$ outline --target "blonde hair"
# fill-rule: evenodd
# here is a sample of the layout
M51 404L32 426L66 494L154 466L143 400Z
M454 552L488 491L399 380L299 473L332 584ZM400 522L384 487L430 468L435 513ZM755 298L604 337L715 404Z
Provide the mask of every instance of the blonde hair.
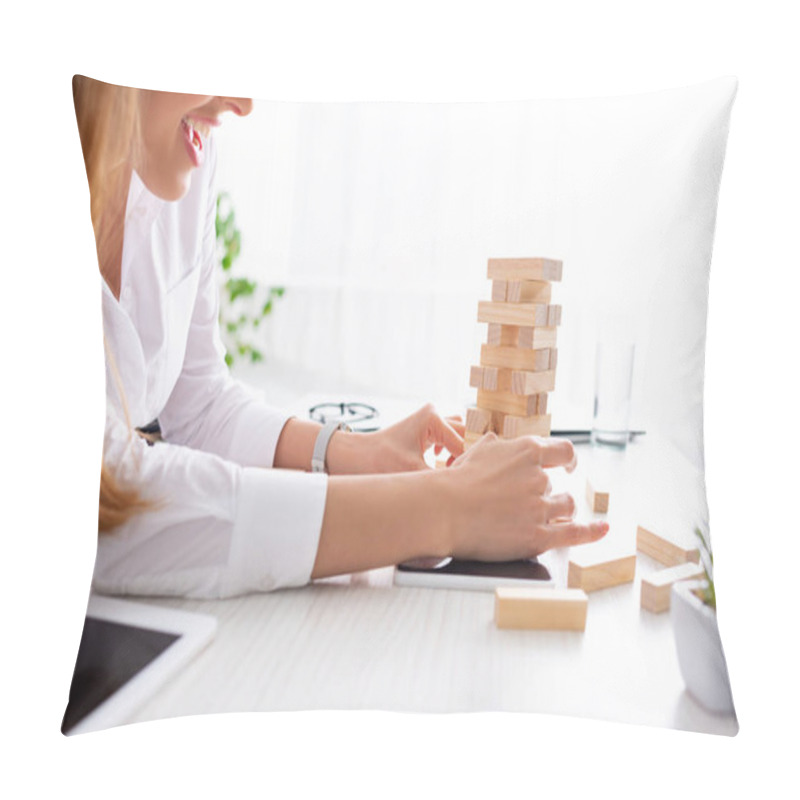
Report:
M100 269L105 278L110 260L121 251L124 232L124 216L130 176L140 142L139 90L105 83L76 74L72 80L73 98L90 193L90 208ZM103 533L111 530L152 505L141 494L137 487L122 484L112 468L103 460L100 481L98 530ZM118 388L125 406L120 384Z

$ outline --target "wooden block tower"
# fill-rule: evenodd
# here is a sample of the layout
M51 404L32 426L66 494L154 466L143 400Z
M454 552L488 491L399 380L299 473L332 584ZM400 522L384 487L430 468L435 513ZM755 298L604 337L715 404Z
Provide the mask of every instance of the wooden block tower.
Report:
M500 258L488 260L488 277L492 282L491 301L480 301L477 320L488 324L486 344L481 346L480 365L471 367L470 386L477 388L477 404L467 410L465 444L467 448L490 430L502 438L513 438L525 435L550 436L550 416L547 412L547 394L554 389L557 358L556 334L561 318L561 306L551 304L552 282L561 280L563 262L544 258Z

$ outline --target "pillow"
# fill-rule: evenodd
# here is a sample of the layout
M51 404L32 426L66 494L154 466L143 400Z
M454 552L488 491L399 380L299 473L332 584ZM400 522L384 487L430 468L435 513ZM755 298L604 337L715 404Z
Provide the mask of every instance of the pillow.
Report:
M216 633L208 646L177 660L169 686L159 692L157 681L108 724L216 711L347 708L425 711L518 710L572 715L733 735L738 729L716 617L703 466L703 372L708 279L718 194L736 80L725 78L685 89L608 99L440 104L297 104L128 90L77 77L74 88L101 267L107 371L107 412L99 544L93 584L95 595L158 596L157 606L216 618ZM490 427L498 437L551 432L575 440L576 471L551 470L553 494L571 493L579 520L609 523L601 542L549 548L538 557L550 578L545 586L492 577L490 587L450 588L425 572L418 586L401 586L392 565L311 581L331 479L275 466L286 420L347 401L349 414L376 408L381 429L428 400L466 419L465 441L472 447ZM486 347L521 353L521 331L551 330L545 365L491 362ZM609 378L623 393L623 440L611 447L597 436ZM138 112L144 136L133 170L102 166L96 142L135 140ZM67 716L71 722L87 679L81 647ZM135 657L128 641L103 661L130 666ZM546 415L546 429L506 422ZM608 349L623 339L626 347L609 368Z

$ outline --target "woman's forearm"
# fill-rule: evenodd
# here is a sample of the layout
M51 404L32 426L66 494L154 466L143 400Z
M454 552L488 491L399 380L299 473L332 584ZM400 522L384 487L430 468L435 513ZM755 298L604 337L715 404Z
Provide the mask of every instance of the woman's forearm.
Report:
M443 470L367 476L331 476L329 480L321 535L312 578L317 578L386 566L425 556L448 556L452 548L450 539L454 520L452 483Z
M314 422L292 418L285 424L278 441L273 460L273 467L310 471L314 445L322 426ZM360 433L335 432L330 439L326 459L328 470L331 474L349 474L370 472L374 469L372 448L368 447L372 434Z

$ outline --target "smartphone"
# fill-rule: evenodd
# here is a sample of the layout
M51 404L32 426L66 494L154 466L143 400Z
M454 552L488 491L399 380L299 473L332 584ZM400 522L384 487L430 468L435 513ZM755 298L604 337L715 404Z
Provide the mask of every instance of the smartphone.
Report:
M447 558L443 559L427 558L399 564L395 569L394 584L400 586L488 591L494 591L496 587L519 586L553 586L554 582L547 568L537 559L528 559L498 562L486 562Z

